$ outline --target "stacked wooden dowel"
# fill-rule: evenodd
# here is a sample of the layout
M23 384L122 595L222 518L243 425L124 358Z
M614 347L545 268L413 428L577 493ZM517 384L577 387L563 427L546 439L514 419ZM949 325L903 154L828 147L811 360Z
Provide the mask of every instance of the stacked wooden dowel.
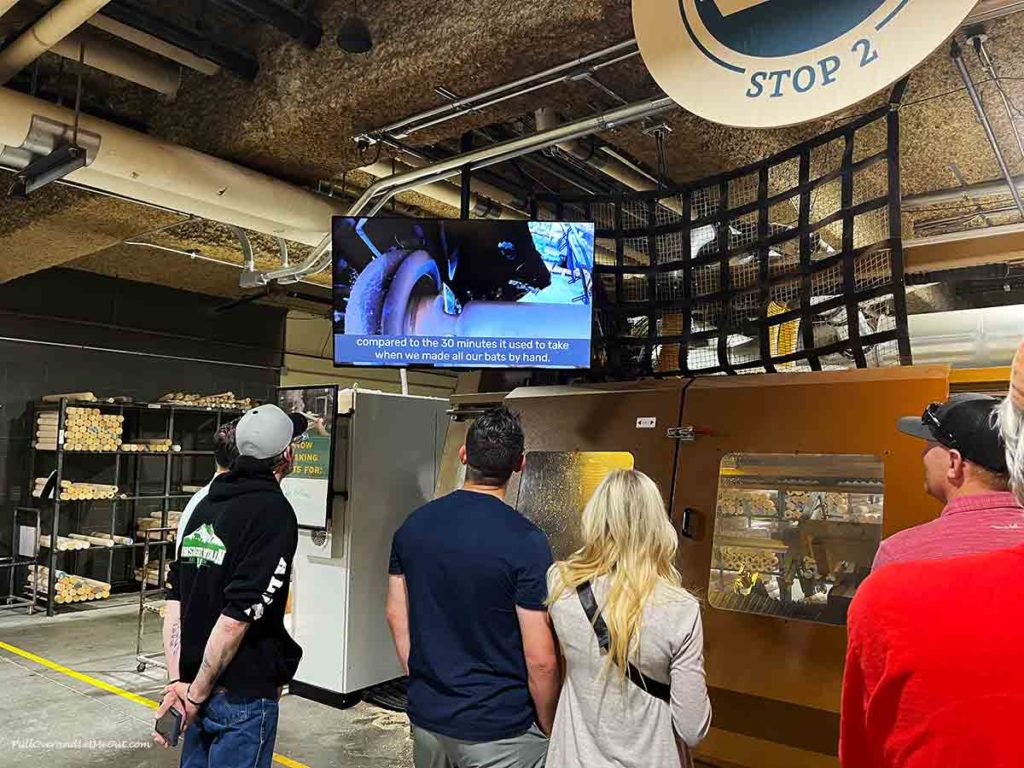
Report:
M59 501L86 500L107 500L116 498L118 494L118 488L114 485L74 482L66 480L61 480L59 494ZM33 497L42 498L48 478L36 477L33 492Z
M61 604L95 600L109 598L111 585L107 583L71 574L58 570L55 574L54 602ZM29 567L25 588L30 591L35 587L36 591L45 594L49 593L49 568L39 565L34 565Z
M149 453L153 453L176 452L181 450L180 445L173 444L172 440L168 438L158 438L154 439L134 439L129 442L122 443L120 447L122 452Z
M105 532L94 532L89 533L90 537L105 539L109 540L115 544L124 545L131 545L135 542L132 538L113 534Z
M249 398L237 398L232 391L213 395L205 395L177 392L167 394L160 398L159 402L164 403L197 407L247 410L255 406L256 402Z
M144 540L146 533L149 529L167 527L176 530L179 524L181 515L181 511L173 510L169 510L167 514L167 524L163 526L161 510L150 513L148 517L140 517L136 519L136 536L138 540ZM154 534L150 536L150 541L154 541L169 540L175 537L174 530L169 533L159 534Z
M67 407L64 427L63 448L69 451L113 452L118 450L122 442L124 416L115 414L104 414L97 408ZM55 411L43 411L37 414L35 440L35 447L39 450L55 450L60 446L59 413Z
M61 551L71 551L85 549L89 549L91 545L88 541L81 540L70 537L57 536L56 550ZM47 534L42 534L39 538L40 547L51 547L51 536Z
M166 583L169 568L169 564L165 563L163 571L163 578L159 578L159 570L157 561L150 561L148 568L147 568L145 581L148 586L160 587ZM142 568L136 568L133 570L136 581L143 582L143 577Z

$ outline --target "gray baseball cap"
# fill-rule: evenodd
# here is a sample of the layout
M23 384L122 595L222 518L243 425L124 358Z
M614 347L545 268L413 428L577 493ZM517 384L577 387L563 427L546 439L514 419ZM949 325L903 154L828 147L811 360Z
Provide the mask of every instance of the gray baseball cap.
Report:
M298 414L289 415L275 405L260 405L248 411L240 418L235 428L235 440L239 455L260 459L267 459L281 454L295 438L302 434L307 428L306 418Z

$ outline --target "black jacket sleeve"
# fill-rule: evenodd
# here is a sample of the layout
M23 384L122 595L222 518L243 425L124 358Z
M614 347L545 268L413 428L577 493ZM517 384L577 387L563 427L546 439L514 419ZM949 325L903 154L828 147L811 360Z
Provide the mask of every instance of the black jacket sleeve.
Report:
M172 601L180 601L179 574L180 562L176 559L169 562L167 580L165 584L165 599Z
M240 551L225 587L224 615L239 621L250 622L259 620L269 606L287 592L285 588L297 546L297 526L294 513L282 496L281 502L269 509L257 510L248 525Z

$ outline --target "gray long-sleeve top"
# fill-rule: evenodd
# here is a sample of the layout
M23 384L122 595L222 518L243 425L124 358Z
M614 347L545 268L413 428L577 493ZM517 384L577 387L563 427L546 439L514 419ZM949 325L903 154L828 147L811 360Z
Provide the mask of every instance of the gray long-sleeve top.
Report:
M703 661L703 637L699 602L687 593L659 584L644 610L638 652L632 661L646 676L671 685L671 704L655 698L606 665L595 635L575 591L570 589L549 609L567 665L566 677L559 701L547 761L548 768L626 768L632 766L639 768L677 768L682 765L678 740L695 747L707 734L711 721L711 709L706 686ZM599 605L603 605L607 590L606 578L601 577L592 584Z

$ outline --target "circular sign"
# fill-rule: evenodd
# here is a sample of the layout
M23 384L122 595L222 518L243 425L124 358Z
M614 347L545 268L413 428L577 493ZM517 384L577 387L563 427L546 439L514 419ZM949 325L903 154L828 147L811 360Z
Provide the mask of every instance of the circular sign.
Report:
M664 92L686 109L706 119L731 126L754 128L780 127L813 120L851 106L899 80L939 47L960 25L975 5L977 0L633 0L632 12L636 36L644 63Z

